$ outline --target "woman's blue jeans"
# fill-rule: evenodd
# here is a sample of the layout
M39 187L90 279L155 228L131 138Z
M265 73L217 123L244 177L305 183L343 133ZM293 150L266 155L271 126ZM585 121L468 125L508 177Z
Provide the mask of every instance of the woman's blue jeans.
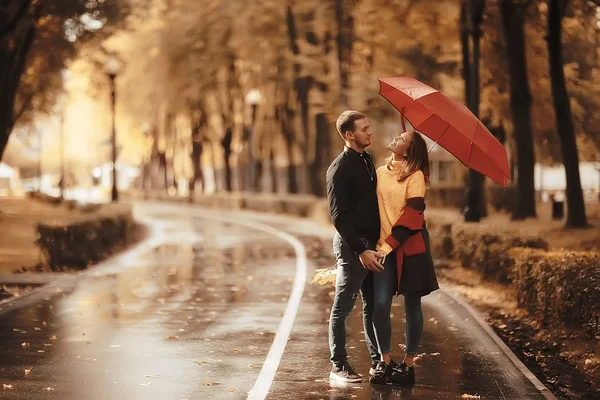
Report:
M373 324L378 350L380 354L385 354L391 352L391 306L396 289L397 283L397 267L395 254L392 253L386 257L384 264L384 271L377 273L373 273L373 285L374 289L373 300ZM411 355L416 355L423 331L423 317L421 305L421 295L418 293L409 293L404 295L406 323L406 354Z

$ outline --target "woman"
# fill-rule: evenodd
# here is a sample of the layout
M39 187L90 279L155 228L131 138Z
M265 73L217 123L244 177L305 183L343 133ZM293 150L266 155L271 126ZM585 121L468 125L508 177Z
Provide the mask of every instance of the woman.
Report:
M381 223L380 239L377 245L381 255L385 254L383 272L373 274L374 292L374 302L373 323L381 357L381 361L374 370L370 380L374 384L415 384L414 361L423 331L423 316L421 306L421 297L439 288L430 252L429 236L425 226L423 213L425 208L424 196L429 178L429 166L427 145L418 132L408 131L396 137L387 147L392 152L384 166L377 169L378 186L377 191ZM391 326L390 311L394 294L404 295L406 322L406 345L405 356L402 364L398 365L390 358L391 343Z

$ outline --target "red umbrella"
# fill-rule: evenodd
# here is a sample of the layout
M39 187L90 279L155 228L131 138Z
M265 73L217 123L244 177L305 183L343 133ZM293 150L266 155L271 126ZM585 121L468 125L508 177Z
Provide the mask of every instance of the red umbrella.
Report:
M465 165L483 174L505 188L510 178L510 173L507 155L504 147L489 131L481 121L464 105L446 96L439 91L426 85L415 79L407 77L379 78L380 85L379 94L385 98L413 125L414 129L424 134L434 141L453 155Z

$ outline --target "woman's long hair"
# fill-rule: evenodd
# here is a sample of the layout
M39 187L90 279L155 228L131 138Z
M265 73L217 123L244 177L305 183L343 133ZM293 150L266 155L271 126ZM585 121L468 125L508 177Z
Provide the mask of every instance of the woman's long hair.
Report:
M401 164L398 176L398 181L401 182L418 170L422 171L424 175L426 184L429 184L430 174L430 169L427 145L425 141L419 132L414 131L413 138L404 158L400 163ZM392 168L392 162L394 162L394 153L392 152L386 160L386 166L390 171Z

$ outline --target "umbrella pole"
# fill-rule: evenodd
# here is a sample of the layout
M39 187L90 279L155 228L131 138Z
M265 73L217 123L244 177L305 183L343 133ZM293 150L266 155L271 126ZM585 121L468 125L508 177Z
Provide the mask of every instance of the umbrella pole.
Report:
M449 124L444 130L442 133L434 143L431 147L432 148L428 149L428 153L430 152L437 146L438 142L443 136L446 132L449 127Z
M435 141L433 145L429 148L427 152L430 153L433 149L434 148L437 146L438 142L439 141Z

